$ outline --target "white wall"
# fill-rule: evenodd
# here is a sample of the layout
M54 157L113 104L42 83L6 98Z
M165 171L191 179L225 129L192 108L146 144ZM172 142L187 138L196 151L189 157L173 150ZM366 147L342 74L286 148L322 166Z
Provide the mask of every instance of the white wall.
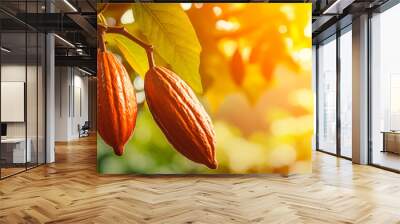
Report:
M18 81L25 82L25 73L26 75L25 68L26 70L25 65L12 64L8 64L10 65L2 65L1 68L1 80L4 81ZM23 122L15 122L10 123L7 123L7 137L25 137L25 123ZM1 108L2 110L6 110L6 108Z
M69 125L69 101L70 100L68 95L69 91L70 78L69 73L69 67L56 67L55 70L55 141L68 141Z
M69 67L56 67L56 76L55 107L55 141L67 141L79 138L78 128L78 124L83 125L88 119L88 78L82 75L85 75L75 68Z

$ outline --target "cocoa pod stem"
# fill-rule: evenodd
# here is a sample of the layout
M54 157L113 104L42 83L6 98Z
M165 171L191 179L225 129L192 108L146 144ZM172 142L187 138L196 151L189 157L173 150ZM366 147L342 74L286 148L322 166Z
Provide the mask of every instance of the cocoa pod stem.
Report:
M135 37L127 31L125 27L121 26L119 27L109 26L105 26L101 24L97 24L99 28L104 30L104 32L109 33L113 33L122 35L141 46L141 47L145 49L147 56L149 65L149 69L150 69L156 66L155 65L153 53L153 46L146 43L142 41Z
M99 25L98 28L98 45L101 52L104 52L106 49L106 47L104 39L105 32L103 28L104 27Z

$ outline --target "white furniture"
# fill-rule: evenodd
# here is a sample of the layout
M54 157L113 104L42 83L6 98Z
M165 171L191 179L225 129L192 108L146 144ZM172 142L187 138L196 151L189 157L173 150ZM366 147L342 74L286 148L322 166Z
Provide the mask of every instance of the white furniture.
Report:
M1 139L2 148L3 147L12 147L12 163L20 163L31 162L31 158L32 156L31 151L31 147L32 143L30 138L27 138L27 143L26 152L25 149L25 138L7 138L5 139Z

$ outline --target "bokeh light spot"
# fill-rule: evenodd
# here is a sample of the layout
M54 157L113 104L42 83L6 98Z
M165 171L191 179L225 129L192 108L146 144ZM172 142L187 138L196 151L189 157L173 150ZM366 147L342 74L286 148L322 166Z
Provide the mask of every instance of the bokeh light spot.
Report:
M287 27L285 25L281 25L281 27L280 25L278 29L279 33L283 34L287 32Z
M184 11L185 11L189 10L192 6L192 3L180 3L181 6Z
M116 24L116 19L113 17L107 17L106 20L108 26L115 26Z
M136 93L137 103L140 104L144 102L145 100L145 95L144 91L141 91Z
M144 89L144 83L143 79L139 76L136 76L134 80L134 88L138 91L140 91Z
M231 57L234 53L237 48L237 42L232 40L226 39L225 40L221 40L218 45L219 48L222 53L227 57Z
M228 21L220 19L216 23L216 28L217 30L226 31L235 31L239 29L240 28L240 24L236 21Z
M213 9L214 14L218 17L222 14L222 9L220 7L216 6L214 6Z
M128 10L124 12L125 13L121 16L121 20L120 18L122 24L130 24L135 22L134 15L133 16L133 11L132 9L128 9Z

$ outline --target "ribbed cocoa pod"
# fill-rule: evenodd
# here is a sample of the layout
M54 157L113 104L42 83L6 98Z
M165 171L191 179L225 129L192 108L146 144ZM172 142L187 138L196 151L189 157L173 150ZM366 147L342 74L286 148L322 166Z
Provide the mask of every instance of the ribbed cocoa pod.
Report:
M154 119L168 140L175 149L192 161L203 164L212 169L217 169L217 162L215 156L215 132L210 118L190 87L173 72L163 67L153 67L146 73L144 86L147 103Z
M103 51L98 51L97 60L97 66L98 78L97 82L98 111L98 132L105 142L112 147L116 155L122 155L124 150L125 145L133 133L136 121L137 109L136 97L133 85L130 79L129 75L124 67L111 52Z

